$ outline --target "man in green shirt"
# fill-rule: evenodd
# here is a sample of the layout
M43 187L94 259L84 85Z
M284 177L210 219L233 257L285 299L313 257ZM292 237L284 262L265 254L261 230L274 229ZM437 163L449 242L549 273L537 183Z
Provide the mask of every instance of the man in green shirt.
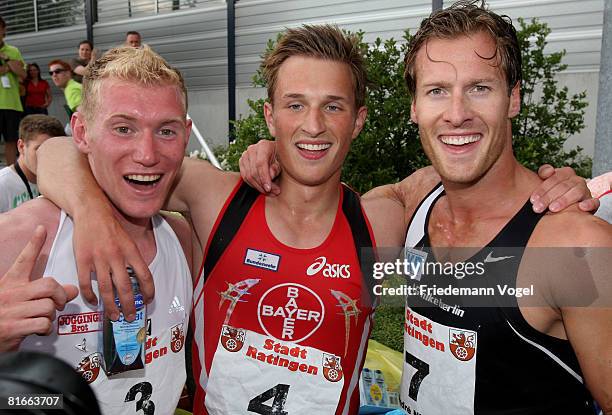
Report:
M15 162L17 153L17 144L19 123L23 110L19 94L19 81L25 79L26 74L24 61L18 49L4 42L4 38L6 34L6 23L0 15L0 134L3 138L5 143L6 164L10 165Z
M50 74L55 85L63 90L67 106L69 110L69 115L76 111L81 102L82 85L74 80L72 78L71 66L67 62L57 59L49 62L49 74Z

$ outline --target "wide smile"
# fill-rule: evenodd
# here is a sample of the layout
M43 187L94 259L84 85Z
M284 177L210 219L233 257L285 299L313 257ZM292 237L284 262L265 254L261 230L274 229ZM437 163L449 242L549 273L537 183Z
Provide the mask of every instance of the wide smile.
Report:
M132 187L138 190L148 190L154 188L160 181L163 175L159 174L129 174L123 176L124 180Z
M476 147L482 138L482 134L478 134L448 135L442 135L438 136L439 140L444 144L444 148L453 153L458 154L465 153L470 151Z
M301 156L307 159L312 160L317 160L325 156L332 145L331 143L321 143L323 142L315 143L299 142L295 144L298 149Z

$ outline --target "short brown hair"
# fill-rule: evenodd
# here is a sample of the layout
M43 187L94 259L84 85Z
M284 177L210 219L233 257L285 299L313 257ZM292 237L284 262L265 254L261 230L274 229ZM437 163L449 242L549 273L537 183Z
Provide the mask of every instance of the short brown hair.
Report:
M102 80L109 78L133 82L149 87L153 87L161 85L174 85L178 87L183 98L185 113L187 113L187 93L183 77L179 71L171 66L159 55L153 51L150 47L136 48L121 46L109 50L101 57L87 66L83 79L82 101L78 111L83 113L86 119L91 120L97 106Z
M71 65L67 62L60 59L54 59L48 63L48 65L49 69L52 65L58 65L62 66L63 69L67 71L71 71L72 70Z
M298 28L287 29L278 41L274 49L265 54L261 67L267 87L268 99L272 102L277 81L278 71L286 59L293 56L305 56L344 63L348 64L351 70L354 87L355 103L358 108L364 105L367 77L359 36L345 34L336 25L304 25Z
M37 135L42 134L46 134L52 137L63 136L65 135L64 128L59 120L51 116L39 114L27 115L22 119L19 125L19 138L26 142L26 143L31 140Z
M496 43L496 54L490 57L480 57L484 59L498 59L498 63L506 78L509 95L514 86L522 80L522 69L521 54L516 31L510 18L505 15L498 15L486 9L485 0L461 0L446 9L435 11L427 18L422 21L419 29L411 40L408 51L404 60L405 66L404 77L410 94L414 97L416 89L416 79L415 64L418 51L430 39L451 39L461 36L482 32L489 34Z
M79 48L82 44L88 44L92 50L94 48L93 44L90 40L86 39L84 40L83 40L78 44Z

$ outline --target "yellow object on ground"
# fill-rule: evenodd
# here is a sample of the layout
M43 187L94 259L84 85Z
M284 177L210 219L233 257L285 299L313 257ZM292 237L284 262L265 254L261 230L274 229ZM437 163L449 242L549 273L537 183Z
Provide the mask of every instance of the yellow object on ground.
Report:
M393 392L398 392L402 374L403 362L402 353L394 350L374 340L369 340L367 352L364 367L366 367L373 371L380 370L383 372L388 391Z

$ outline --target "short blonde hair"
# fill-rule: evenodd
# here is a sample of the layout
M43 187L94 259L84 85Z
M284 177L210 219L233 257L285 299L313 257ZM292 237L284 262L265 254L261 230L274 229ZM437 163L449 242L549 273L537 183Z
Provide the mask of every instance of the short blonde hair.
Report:
M135 48L123 46L111 49L95 61L90 62L83 77L82 101L78 111L83 113L87 120L91 120L96 111L100 93L101 81L110 78L119 80L135 82L148 87L153 87L163 85L176 85L180 90L184 103L185 113L187 113L187 93L183 77L179 71L170 65L149 47Z

